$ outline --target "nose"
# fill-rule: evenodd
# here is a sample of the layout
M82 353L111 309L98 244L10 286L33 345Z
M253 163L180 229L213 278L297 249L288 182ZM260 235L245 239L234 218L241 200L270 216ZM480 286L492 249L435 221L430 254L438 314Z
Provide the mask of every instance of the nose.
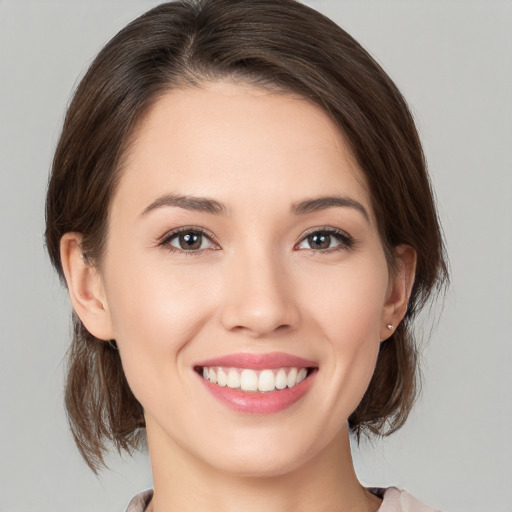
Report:
M221 317L222 324L226 330L243 332L252 337L257 338L278 332L289 331L297 327L300 317L293 289L293 282L283 265L278 263L275 258L258 251L258 254L233 256L233 260L226 267L227 276L224 282L224 302Z

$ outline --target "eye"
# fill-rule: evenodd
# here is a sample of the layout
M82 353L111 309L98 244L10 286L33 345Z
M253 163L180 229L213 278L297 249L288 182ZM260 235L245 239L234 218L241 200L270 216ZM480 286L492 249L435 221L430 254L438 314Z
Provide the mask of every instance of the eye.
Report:
M209 249L218 249L219 247L211 241L210 236L206 235L205 232L199 229L183 228L169 233L162 241L160 245L164 246L173 251L194 253Z
M312 250L320 252L329 252L337 250L346 250L351 248L354 244L354 240L349 235L342 231L334 228L324 228L322 229L313 231L306 235L296 247L299 249L303 249Z

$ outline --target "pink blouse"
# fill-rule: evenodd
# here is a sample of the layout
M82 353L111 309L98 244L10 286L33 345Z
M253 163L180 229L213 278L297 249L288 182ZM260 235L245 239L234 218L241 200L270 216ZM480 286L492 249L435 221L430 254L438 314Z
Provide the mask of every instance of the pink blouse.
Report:
M439 511L423 504L416 499L404 490L400 490L395 487L390 487L386 489L371 489L371 492L384 499L377 512L439 512ZM126 512L145 512L152 498L153 494L153 490L148 490L139 494L132 499L128 507Z

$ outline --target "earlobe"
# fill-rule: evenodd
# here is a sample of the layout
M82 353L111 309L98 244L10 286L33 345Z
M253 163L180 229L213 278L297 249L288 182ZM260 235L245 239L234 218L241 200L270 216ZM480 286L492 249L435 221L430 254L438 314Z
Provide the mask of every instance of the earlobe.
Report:
M391 336L406 314L409 300L412 290L415 278L417 255L415 250L409 246L404 244L396 247L395 250L396 270L390 277L387 300L383 312L381 335L381 340L384 340Z
M95 266L90 264L84 256L81 249L82 236L78 233L65 233L60 242L60 252L63 269L71 301L75 311L89 332L94 336L100 339L107 340L115 338L102 277Z

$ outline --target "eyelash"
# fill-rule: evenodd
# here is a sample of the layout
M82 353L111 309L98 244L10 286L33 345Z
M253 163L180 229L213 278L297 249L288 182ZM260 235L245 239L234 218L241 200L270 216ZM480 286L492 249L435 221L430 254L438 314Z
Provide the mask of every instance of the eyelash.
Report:
M354 239L344 231L336 228L326 226L319 228L315 228L303 235L301 239L294 247L294 249L307 240L307 238L313 235L325 235L333 237L340 243L337 246L325 249L308 249L314 254L328 254L340 251L347 251L353 249L356 243ZM176 229L166 234L157 245L163 247L172 252L190 256L199 255L207 249L202 249L186 250L175 247L170 244L173 240L183 233L199 235L209 240L211 244L218 246L214 250L218 250L219 247L213 234L202 228L190 226Z
M322 234L334 237L340 244L331 248L314 250L316 249L310 249L313 254L328 254L341 251L348 251L354 248L356 240L344 231L339 229L327 226L319 228L315 228L303 235L299 243L294 247L296 247L306 241L309 236Z
M197 234L209 240L212 245L218 246L212 233L209 232L202 228L191 226L181 227L166 234L157 245L163 247L172 252L182 254L189 256L200 255L205 250L188 250L180 249L171 245L169 243L181 234ZM212 250L218 250L217 248Z

